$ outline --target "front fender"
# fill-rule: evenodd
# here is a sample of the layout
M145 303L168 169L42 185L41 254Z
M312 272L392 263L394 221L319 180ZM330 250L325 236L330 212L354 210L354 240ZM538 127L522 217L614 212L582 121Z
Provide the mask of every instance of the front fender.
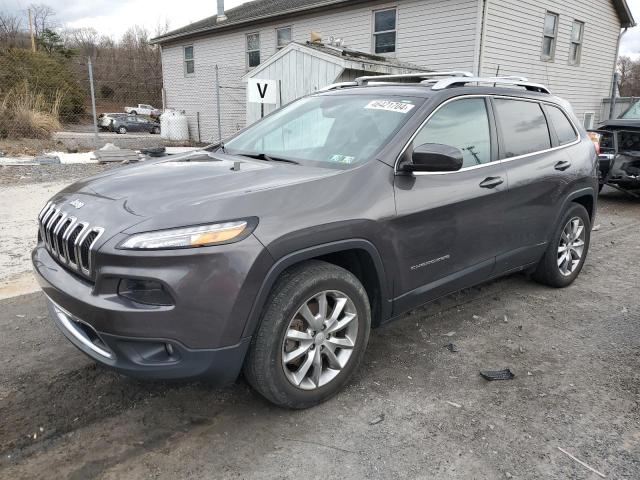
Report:
M388 286L383 262L380 253L373 243L365 239L347 239L309 247L287 254L275 262L265 277L255 299L243 333L243 337L252 336L259 324L262 312L266 304L270 292L279 276L288 268L303 261L338 252L350 250L362 250L369 255L374 264L380 287L381 299L381 319L390 318L391 312L391 305Z

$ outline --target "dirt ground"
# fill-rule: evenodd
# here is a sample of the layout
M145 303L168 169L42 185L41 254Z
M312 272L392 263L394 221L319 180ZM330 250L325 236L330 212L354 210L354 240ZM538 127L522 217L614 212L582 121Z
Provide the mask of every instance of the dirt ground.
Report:
M400 320L373 332L362 370L344 391L320 407L294 413L271 406L241 381L224 389L214 389L203 383L147 383L127 379L94 364L67 341L48 318L42 293L0 299L0 478L203 479L362 478L481 479L590 479L599 477L561 452L562 448L611 479L640 479L640 311L637 292L640 279L640 203L608 191L602 198L591 250L584 272L573 286L562 291L546 288L517 275L457 294L407 315ZM514 380L488 383L479 376L479 370L509 368L516 374ZM459 350L454 353L444 347L452 341Z

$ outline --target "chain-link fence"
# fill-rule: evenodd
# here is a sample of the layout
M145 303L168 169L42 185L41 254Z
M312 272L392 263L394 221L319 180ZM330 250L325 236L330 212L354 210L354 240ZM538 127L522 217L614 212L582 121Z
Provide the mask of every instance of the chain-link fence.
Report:
M36 139L44 143L54 141L97 149L107 143L147 146L151 143L159 144L165 138L160 117L164 111L173 110L186 117L188 128L185 135L171 143L192 144L217 142L232 135L246 125L246 86L241 77L247 72L243 69L213 64L198 64L196 75L189 75L184 71L182 62L166 63L164 72L159 54L128 56L121 51L105 52L93 57L75 56L68 58L20 49L0 51L0 140L5 144L24 139Z

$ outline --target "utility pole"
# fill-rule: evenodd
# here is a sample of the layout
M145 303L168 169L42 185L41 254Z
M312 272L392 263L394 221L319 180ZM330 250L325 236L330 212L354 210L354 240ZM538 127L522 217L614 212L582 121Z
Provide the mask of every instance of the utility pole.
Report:
M88 57L88 66L89 78L92 109L94 128L94 138L96 146L96 150L98 147L99 139L97 119L96 108L95 92L94 85L93 68L92 64L91 57Z
M33 28L32 15L31 8L29 8L28 11L29 28L30 34L32 51L36 53L36 46Z

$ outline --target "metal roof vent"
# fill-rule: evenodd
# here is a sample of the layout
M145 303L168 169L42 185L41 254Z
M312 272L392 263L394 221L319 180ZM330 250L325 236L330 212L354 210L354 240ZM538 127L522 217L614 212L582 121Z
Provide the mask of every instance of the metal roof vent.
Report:
M227 16L225 14L224 4L224 0L217 0L217 10L216 23L219 23L224 21L227 20Z

